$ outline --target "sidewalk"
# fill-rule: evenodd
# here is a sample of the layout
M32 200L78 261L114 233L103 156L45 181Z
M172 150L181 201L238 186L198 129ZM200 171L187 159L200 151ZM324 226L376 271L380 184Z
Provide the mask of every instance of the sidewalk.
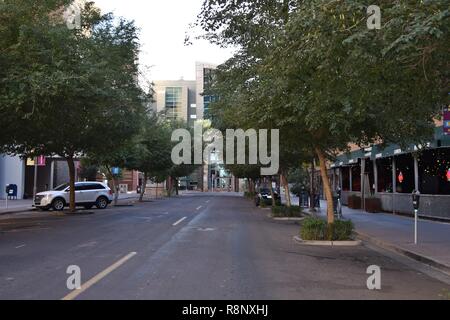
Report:
M32 206L33 203L31 199L28 199L24 200L8 200L8 208L6 208L6 200L0 200L0 215L11 214L15 213L26 212L36 210ZM137 199L140 196L134 192L134 193L119 194L119 200Z
M414 218L384 213L369 213L359 210L350 209L344 206L343 211L343 218L352 220L359 238L372 243L385 249L397 252L419 261L423 262L450 274L450 223L439 222L420 219L418 221L418 245L414 244ZM318 214L325 217L327 205L325 200L320 202L321 208ZM299 198L292 195L292 203L298 205Z

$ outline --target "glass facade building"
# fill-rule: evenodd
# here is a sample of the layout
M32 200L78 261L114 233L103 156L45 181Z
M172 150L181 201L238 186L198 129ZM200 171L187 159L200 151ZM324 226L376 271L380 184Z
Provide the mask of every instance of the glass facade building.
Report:
M182 87L166 87L165 94L165 109L167 117L172 118L180 118L182 115Z

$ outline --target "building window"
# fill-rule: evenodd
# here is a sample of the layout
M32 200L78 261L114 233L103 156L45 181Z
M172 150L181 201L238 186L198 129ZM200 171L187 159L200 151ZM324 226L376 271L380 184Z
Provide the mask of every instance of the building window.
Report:
M342 176L342 190L345 191L350 191L350 172L349 167L343 167L341 168Z
M396 193L412 193L415 187L414 170L414 163L413 158L411 154L406 154L395 157L396 165Z
M365 162L365 184L368 183L368 186L365 186L365 188L368 187L368 189L371 195L374 195L375 191L374 167L374 164L372 160L368 159L366 159Z
M426 194L450 195L450 148L439 148L441 149L426 150L418 157L419 167L419 188L421 193Z
M377 188L378 192L387 193L392 193L393 191L392 180L392 158L384 158L380 159L377 159L376 162L377 168L378 184Z
M210 92L212 84L214 80L215 69L204 68L203 72L204 74L203 81L204 97L203 95L204 113L204 118L210 118L210 104L217 101L217 96L211 95L211 92Z
M180 87L167 87L165 93L165 109L167 116L172 118L176 118L180 115L182 104L182 88Z
M352 191L355 191L360 192L361 190L361 166L359 165L355 166L353 166L351 167L352 177Z

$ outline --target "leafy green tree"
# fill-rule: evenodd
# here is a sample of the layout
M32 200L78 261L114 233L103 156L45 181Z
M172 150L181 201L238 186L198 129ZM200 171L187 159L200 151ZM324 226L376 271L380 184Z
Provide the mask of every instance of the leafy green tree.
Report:
M107 150L103 150L99 153L93 151L88 153L84 162L88 165L95 167L102 173L104 174L109 181L111 181L112 187L114 194L114 205L117 205L119 194L119 180L121 177L121 173L117 174L113 172L113 168L126 169L133 170L135 165L134 158L136 152L136 136L132 139L126 140L126 144L120 147L114 146L114 141L111 141L111 148Z
M219 114L224 122L242 123L242 119L257 127L278 128L283 132L288 131L287 139L297 139L298 148L308 154L313 150L319 161L325 196L328 202L327 211L329 225L333 223L332 191L328 180L326 163L339 151L346 150L349 143L365 145L380 141L401 143L420 142L430 138L433 121L441 107L447 103L449 55L449 10L447 1L381 1L383 23L381 30L368 30L366 10L369 1L251 1L228 2L206 0L199 18L199 25L204 29L206 38L222 45L235 45L239 49L233 58L219 68L216 87L223 88L216 108L225 107ZM287 155L295 142L287 141Z
M178 165L172 163L172 166L169 171L169 188L168 193L171 197L174 187L176 195L178 195L178 187L179 179L183 177L187 177L191 174L197 169L201 167L200 165L190 164L185 164L185 163ZM184 129L190 131L191 141L191 154L195 153L194 152L194 132L193 128L189 126L187 122L181 119L168 119L167 121L171 131L179 129ZM172 142L171 145L172 145L171 150L175 146L177 142Z
M25 155L59 155L67 160L70 176L70 210L75 211L75 194L74 190L75 174L74 159L92 151L98 154L120 146L139 129L135 124L145 111L144 105L147 96L137 83L139 46L137 31L133 23L123 20L116 21L111 14L102 15L92 2L88 2L82 12L82 29L69 29L58 13L66 1L22 1L6 1L6 6L2 6L2 17L13 20L13 24L2 25L1 33L9 34L9 42L2 44L2 61L6 60L11 63L1 78L2 113L16 112L15 124L20 130L9 131L5 147L8 152ZM31 22L26 22L20 17L15 17L26 9L32 11ZM29 4L36 10L30 10Z
M172 129L170 124L160 115L151 111L145 119L142 132L137 139L137 145L129 160L129 167L144 173L143 183L141 190L140 201L143 201L147 182L149 179L156 183L160 183L166 180L173 165L171 157L172 145L171 139Z
M84 159L82 159L79 174L80 178L85 179L88 181L96 181L98 172L99 172L99 167L95 165L92 165Z

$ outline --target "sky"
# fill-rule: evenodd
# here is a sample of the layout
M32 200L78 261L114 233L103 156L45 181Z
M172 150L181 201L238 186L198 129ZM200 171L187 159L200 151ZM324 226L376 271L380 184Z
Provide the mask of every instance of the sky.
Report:
M191 23L195 22L196 17L200 10L203 0L94 0L103 13L113 12L115 16L123 17L129 20L133 20L140 29L140 41L142 45L140 63L145 67L149 67L147 76L151 81L158 80L176 80L180 79L195 80L195 61L217 64L225 62L232 54L232 49L223 49L204 40L193 40L193 46L184 46L185 37Z

